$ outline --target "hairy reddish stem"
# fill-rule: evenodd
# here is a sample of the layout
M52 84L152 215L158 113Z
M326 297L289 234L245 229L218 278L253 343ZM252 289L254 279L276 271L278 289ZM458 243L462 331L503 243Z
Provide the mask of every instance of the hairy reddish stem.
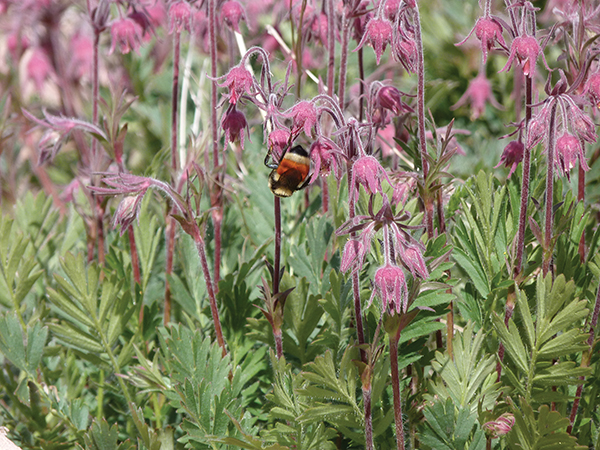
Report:
M553 182L556 129L555 125L556 117L557 101L554 101L552 108L550 118L548 139L547 158L546 193L545 218L545 226L543 252L542 272L545 277L550 270L550 266L552 258L552 237L554 217L553 210L553 192L554 186Z
M394 408L397 447L398 450L405 450L404 429L402 415L402 401L400 393L400 382L398 364L398 345L400 330L396 334L389 337L391 370L393 394Z

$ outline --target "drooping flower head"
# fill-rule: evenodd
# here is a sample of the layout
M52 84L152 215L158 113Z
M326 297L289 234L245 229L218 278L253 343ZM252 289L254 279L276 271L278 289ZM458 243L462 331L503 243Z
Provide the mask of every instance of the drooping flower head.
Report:
M513 62L516 58L523 68L523 74L529 78L533 78L535 74L535 68L537 59L541 52L541 48L537 40L533 36L523 35L515 38L511 44L509 57L507 63L500 71L501 72L507 71L511 67Z
M143 31L142 27L134 20L128 17L125 17L114 21L111 26L111 30L112 44L109 53L112 54L117 47L122 54L126 54L133 50L134 52L139 53L139 49L142 41Z
M233 106L226 111L221 121L221 126L225 133L225 141L234 142L239 139L241 148L244 149L244 129L249 135L248 125L244 114Z
M510 167L509 173L507 177L508 179L513 174L517 167L519 163L523 160L524 150L524 145L521 141L515 140L508 143L505 148L501 156L500 161L494 168L498 168L500 165L504 165L506 167Z
M367 42L372 46L375 52L377 65L379 65L382 55L388 44L392 42L393 27L391 22L385 18L373 17L367 24L363 36L356 49L352 51L356 51L363 47Z
M392 314L399 314L407 312L408 308L408 290L405 277L403 270L399 267L388 263L380 268L376 271L374 280L377 293L382 301L384 310L388 311Z
M190 4L183 0L172 2L168 11L169 23L169 35L174 32L181 33L184 29L190 32L193 13L192 8Z
M471 106L471 119L474 120L480 117L485 111L486 103L488 102L498 109L502 109L502 107L493 96L491 84L483 72L470 81L468 88L461 98L449 109L453 110L469 102Z
M483 62L486 63L489 51L499 44L503 47L507 47L502 34L502 27L498 21L490 16L486 16L484 15L478 19L474 27L462 41L456 44L458 46L464 44L473 33L474 31L481 44L481 48L483 55Z
M228 99L229 97L229 103L235 105L243 94L250 94L254 81L253 75L241 64L232 67L225 77L224 83L218 85L221 87L227 87L229 90Z
M245 18L245 14L244 9L241 4L237 1L233 0L229 0L222 4L221 9L221 19L230 27L235 31L239 33L240 32L239 25L240 21Z
M556 165L563 175L565 175L570 181L570 170L575 167L576 162L578 159L584 171L589 171L590 169L587 164L582 144L580 139L573 135L568 133L564 133L556 140L555 161Z

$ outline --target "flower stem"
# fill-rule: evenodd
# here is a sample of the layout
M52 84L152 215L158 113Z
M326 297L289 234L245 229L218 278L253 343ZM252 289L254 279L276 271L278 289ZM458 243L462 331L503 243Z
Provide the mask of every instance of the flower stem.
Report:
M425 78L424 65L423 46L418 3L415 1L415 38L417 49L417 72L418 76L417 93L417 108L418 130L418 136L424 184L426 184L429 172L429 164L427 160L427 148L425 130ZM433 215L434 211L433 200L427 193L424 199L425 203L425 217L424 217L428 238L433 237Z
M350 22L346 16L346 9L345 7L342 16L342 26L341 49L338 90L338 101L340 107L343 111L345 102L344 100L345 94L346 76L347 68L348 50L350 31Z
M209 46L211 65L211 124L212 138L213 160L213 168L216 174L219 165L218 124L217 121L217 56L216 33L216 4L215 0L208 0L209 32ZM223 207L222 202L222 193L219 184L215 183L212 188L216 190L211 196L211 205L214 209L211 215L215 234L214 266L215 268L214 275L217 286L220 278L222 222Z
M543 252L542 272L544 277L549 273L552 257L552 235L554 219L553 208L553 191L554 187L553 182L556 127L555 128L557 103L556 100L553 104L550 117L548 138L547 159L546 191L545 224Z
M373 438L372 419L372 410L371 403L372 393L370 385L367 387L363 386L362 390L363 392L364 412L365 422L365 432L366 450L374 450Z
M405 450L404 433L404 429L402 415L402 402L400 392L400 384L398 364L398 344L400 329L393 335L390 334L389 339L392 382L394 409L397 446L397 450Z
M205 244L204 240L196 223L194 221L194 234L193 236L200 259L202 270L204 276L208 294L211 312L215 329L215 332L218 344L222 349L222 354L224 357L227 353L225 346L216 298L213 281L209 269L208 262L206 257Z

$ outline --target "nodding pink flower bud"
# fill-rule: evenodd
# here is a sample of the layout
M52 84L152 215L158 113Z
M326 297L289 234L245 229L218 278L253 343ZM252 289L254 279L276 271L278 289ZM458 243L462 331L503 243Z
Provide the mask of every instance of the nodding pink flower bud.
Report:
M379 65L382 53L386 50L387 44L391 42L392 38L393 28L391 22L387 19L378 18L374 17L367 24L362 38L355 51L360 50L368 40L375 52L377 65Z
M565 133L556 140L555 163L563 175L566 175L570 181L570 171L575 165L578 158L582 167L586 172L590 169L587 164L583 148L580 139L573 135L568 133Z
M130 18L126 17L114 21L111 26L111 30L112 44L109 53L112 54L117 47L122 54L126 54L133 50L137 53L141 44L143 32L142 27L137 22Z
M45 81L51 77L54 73L54 71L49 57L43 49L38 47L34 49L27 64L26 69L27 78L33 81L36 88L37 92L42 92Z
M364 261L364 251L363 244L359 240L355 239L351 239L346 242L342 255L340 266L340 270L344 273L348 272L351 268L353 273L354 272L361 269L363 265Z
M500 161L494 168L498 168L500 165L504 165L506 167L510 167L509 173L507 177L508 179L513 174L516 169L518 165L523 159L524 149L524 145L519 141L510 141L506 146L501 156Z
M516 57L523 67L523 75L533 78L535 71L535 67L536 61L541 51L541 47L537 41L533 36L523 35L515 38L512 43L508 60L505 66L499 71L502 72L506 71L511 67L515 57Z
M291 132L286 128L276 128L269 134L268 141L269 148L273 157L275 161L280 161L283 154L284 149L291 144L290 140Z
M351 185L355 195L358 195L358 191L359 185L362 185L369 194L382 193L381 180L382 174L387 178L385 171L379 162L374 156L366 155L357 159L352 166L352 181Z
M316 108L310 101L303 100L295 104L284 116L293 118L293 123L292 134L296 135L302 129L307 136L312 136L312 128L318 125L318 116Z
M240 20L245 19L245 13L243 8L241 4L234 0L224 2L221 8L221 19L230 27L235 31L239 33L240 32L239 25Z
M400 62L407 71L411 73L416 73L417 65L417 47L413 38L404 37L402 33L398 33L392 47L392 53L395 59Z
M322 139L317 139L312 145L310 151L310 157L313 163L314 170L311 182L312 183L317 179L319 175L329 175L332 168L337 172L339 172L339 168L334 148L331 144Z
M388 263L376 271L374 280L377 294L380 296L385 311L388 311L392 314L396 313L399 314L407 312L408 308L408 291L404 273L400 267Z
M569 120L573 130L576 132L577 136L590 143L596 142L596 131L595 126L591 119L586 115L582 109L573 103L570 102L569 113Z
M92 65L93 43L91 38L82 34L78 33L72 37L70 44L71 57L68 63L69 72L74 79L79 79L90 74L92 69Z
M233 107L225 113L221 121L221 126L225 133L225 141L234 142L239 139L241 148L244 149L244 135L243 131L244 129L248 130L248 125L245 117L243 113Z
M487 422L483 425L483 429L490 433L492 438L496 438L500 436L505 435L510 432L515 423L515 419L513 413L504 413L494 421Z
M597 72L591 75L590 75L587 81L585 90L591 101L594 106L600 109L600 72Z
M326 13L321 12L313 21L310 28L311 34L317 38L321 42L324 47L327 47L327 43L328 21Z
M384 7L384 15L390 22L394 23L396 17L400 10L400 6L401 2L400 0L387 0Z
M551 102L547 102L542 108L530 121L527 128L527 141L526 146L530 149L539 143L545 137L548 130L549 115L551 108Z
M131 195L123 197L123 198L119 204L113 218L112 224L114 228L120 227L120 233L121 237L138 216L142 200L146 192L145 190L136 195Z
M186 1L180 0L171 4L168 11L169 23L169 34L175 32L180 33L184 30L191 31L192 8Z
M502 107L495 99L492 92L491 84L482 72L471 81L466 91L456 104L449 109L453 110L469 102L471 105L471 119L474 120L480 117L485 112L486 102L489 102L498 109L502 109Z
M429 279L429 273L424 260L421 249L420 249L415 245L399 245L398 257L402 262L410 271L415 279L417 276L424 280Z
M464 44L473 33L474 31L476 36L480 41L483 54L483 62L486 62L489 51L498 43L505 47L507 47L502 35L502 27L498 21L488 16L488 17L485 16L478 19L474 27L462 41L456 44L458 46Z
M382 86L377 93L377 99L380 106L391 111L396 115L399 115L403 112L409 112L413 110L405 104L401 99L402 93L398 89L393 86Z
M225 77L225 83L218 85L221 87L227 87L229 90L229 103L235 105L243 94L250 93L252 87L254 82L254 79L251 73L242 65L237 65L230 70Z

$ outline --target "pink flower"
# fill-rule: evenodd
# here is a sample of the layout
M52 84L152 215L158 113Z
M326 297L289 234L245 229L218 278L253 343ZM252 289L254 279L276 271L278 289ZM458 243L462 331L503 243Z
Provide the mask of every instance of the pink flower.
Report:
M352 273L353 272L360 269L364 263L364 248L362 244L359 240L355 239L351 239L346 242L342 255L340 266L340 270L345 273L352 269Z
M530 121L527 128L527 141L526 146L530 149L539 143L547 135L548 129L548 125L551 107L554 100L552 99L546 102L542 108Z
M133 19L126 17L114 21L111 26L111 30L112 44L109 53L112 54L117 46L122 54L126 54L133 50L138 54L142 39L143 31L141 26Z
M414 244L408 245L400 243L395 247L400 251L398 256L401 261L410 271L414 278L418 276L424 280L429 279L429 273L424 260L421 249Z
M400 0L387 0L385 3L384 9L384 13L385 17L393 23L395 21L396 17L400 10L401 2Z
M311 35L316 36L318 40L322 43L323 46L327 47L327 43L328 21L327 17L325 13L321 12L312 22L310 29Z
M358 188L361 184L369 194L382 193L381 180L382 174L387 178L385 171L379 162L374 156L366 155L357 159L352 166L352 185L355 192L354 195L358 195Z
M495 438L500 436L505 435L510 432L515 423L515 419L513 413L504 413L495 421L491 421L484 424L483 428L491 434L492 438Z
M453 110L469 102L471 105L471 119L473 120L478 118L485 112L486 102L490 102L496 109L502 109L502 107L495 99L492 92L491 84L482 72L470 82L466 91L456 104L449 109Z
M523 67L523 71L524 75L533 78L535 71L536 60L541 52L541 48L536 39L533 36L525 35L516 37L511 44L511 48L508 60L505 66L499 71L502 72L507 71L511 66L516 56L519 62Z
M171 4L168 11L169 23L169 35L174 32L181 33L184 29L190 31L191 27L192 11L190 4L185 1L181 0Z
M35 85L37 91L40 92L43 90L43 86L46 80L53 76L54 72L51 62L45 51L42 48L38 47L33 50L33 52L27 64L26 73L28 79L32 80Z
M235 105L241 96L247 93L250 93L252 86L253 88L254 79L251 73L242 65L237 65L230 69L230 70L225 77L225 83L218 85L221 87L227 87L229 90L228 99L229 97L229 103Z
M589 76L588 81L587 79L585 90L593 105L600 108L600 72L596 72Z
M293 121L292 135L296 135L302 129L307 136L312 136L312 129L318 125L318 116L316 108L310 101L303 100L297 103L291 108L283 114L286 117L291 117Z
M566 175L569 180L570 178L570 171L575 165L577 159L579 159L581 166L585 171L591 170L587 164L583 148L580 139L573 135L568 133L565 133L556 140L555 159L555 163L563 175Z
M373 18L367 23L365 31L362 38L354 52L361 48L368 41L375 51L377 64L379 65L382 53L384 52L388 43L391 43L393 30L391 22L387 19Z
M458 46L464 44L472 34L474 31L476 36L480 41L483 54L483 62L486 62L489 51L498 43L505 47L506 45L502 35L502 27L499 22L491 17L485 17L485 16L478 19L474 27L462 41L456 44Z
M244 149L244 135L243 131L245 128L248 133L248 125L244 114L233 107L225 113L221 121L221 126L225 133L225 141L234 142L239 139L241 148Z
M392 49L392 54L396 60L400 62L407 71L411 73L416 73L417 65L417 46L412 35L407 32L398 32L394 39Z
M74 79L78 79L91 74L92 66L93 43L91 38L80 33L76 33L72 38L70 43L71 55L69 62L69 72Z
M384 310L388 311L392 314L396 313L400 314L408 311L408 290L404 273L400 267L388 263L376 271L374 280L377 294L378 294L383 304Z
M512 175L523 158L524 150L524 146L522 142L518 141L510 141L506 146L501 156L500 162L493 168L497 168L503 164L507 167L510 167L509 173L507 177L508 179Z
M329 175L332 168L337 172L339 172L339 165L336 150L334 147L333 142L329 142L323 138L324 139L317 139L312 145L310 151L310 157L313 163L314 169L311 183L315 181L319 175Z
M280 161L283 154L284 149L288 147L291 143L290 140L291 132L286 128L276 128L269 134L268 141L269 148L272 154L275 161Z
M382 86L377 92L377 102L382 108L387 109L391 111L397 116L404 112L411 112L412 108L408 107L401 99L402 93L398 89L393 86Z
M243 8L241 4L234 0L230 0L222 4L221 9L221 19L230 27L235 31L239 33L240 31L239 27L239 23L241 19L245 19L245 13Z

